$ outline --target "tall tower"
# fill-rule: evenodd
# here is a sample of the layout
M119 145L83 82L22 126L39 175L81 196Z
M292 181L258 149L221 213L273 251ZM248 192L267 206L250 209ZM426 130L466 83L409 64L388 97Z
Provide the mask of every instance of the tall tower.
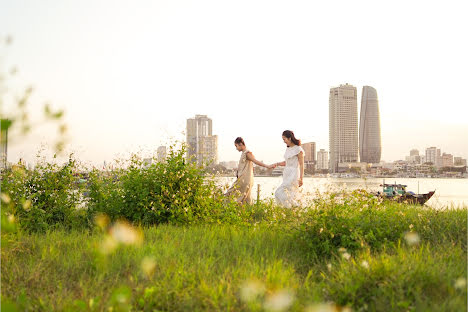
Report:
M360 161L368 163L379 163L381 156L381 146L380 123L380 118L377 93L374 87L368 86L364 86L362 91L360 119L359 132L359 141Z
M218 158L217 136L212 136L212 120L205 115L196 115L195 118L187 119L187 156L189 160L197 161L197 163L201 165L206 163L217 164Z
M329 140L330 162L330 171L333 173L338 172L338 164L343 163L358 162L358 125L357 102L357 91L355 87L349 84L345 84L335 88L330 88L329 101Z

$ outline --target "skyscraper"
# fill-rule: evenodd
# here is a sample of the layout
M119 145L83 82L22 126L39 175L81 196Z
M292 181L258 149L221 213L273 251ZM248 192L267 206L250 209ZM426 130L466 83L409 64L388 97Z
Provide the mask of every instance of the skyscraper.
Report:
M213 164L217 164L218 158L218 151L217 136L212 136L212 120L205 115L196 115L195 118L187 119L187 156L189 160L196 161L200 165L209 163Z
M436 148L437 147L430 147L426 149L425 154L425 162L428 163L432 163L433 165L438 167L441 159L441 150Z
M310 142L306 143L302 143L302 149L303 147L305 153L304 160L304 167L308 174L309 173L314 173L315 171L315 165L316 161L315 156L316 150L316 146L315 142Z
M320 149L317 153L317 170L319 171L324 170L328 170L328 152L323 149Z
M330 88L329 101L329 139L330 161L330 171L334 173L338 171L338 164L343 163L358 162L358 125L357 102L357 91L355 87L349 84L345 84L335 88Z
M359 141L360 161L368 163L379 163L381 156L381 146L380 121L377 91L372 87L368 86L364 86L362 91L360 119L359 132Z

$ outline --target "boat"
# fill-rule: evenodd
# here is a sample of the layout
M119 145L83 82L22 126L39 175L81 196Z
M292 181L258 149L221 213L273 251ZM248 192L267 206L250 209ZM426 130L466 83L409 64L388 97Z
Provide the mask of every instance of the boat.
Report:
M419 194L415 194L414 192L406 190L407 185L397 184L388 184L382 183L384 184L379 185L383 187L383 192L372 193L375 195L381 197L385 199L393 200L401 203L406 202L404 203L424 205L434 194L436 190L427 193Z

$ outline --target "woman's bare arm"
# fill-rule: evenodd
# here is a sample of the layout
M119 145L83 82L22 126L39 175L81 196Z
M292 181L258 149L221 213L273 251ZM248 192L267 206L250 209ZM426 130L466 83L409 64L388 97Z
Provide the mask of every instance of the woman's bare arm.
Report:
M251 161L255 164L259 166L266 167L264 168L269 168L269 166L260 161L256 160L252 152L248 152L246 156L247 158L247 160Z

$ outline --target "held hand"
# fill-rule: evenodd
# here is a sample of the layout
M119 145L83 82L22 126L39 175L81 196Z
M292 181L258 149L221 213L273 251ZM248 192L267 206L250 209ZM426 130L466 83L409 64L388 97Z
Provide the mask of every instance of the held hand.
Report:
M301 177L298 182L300 188L303 184L303 180Z

